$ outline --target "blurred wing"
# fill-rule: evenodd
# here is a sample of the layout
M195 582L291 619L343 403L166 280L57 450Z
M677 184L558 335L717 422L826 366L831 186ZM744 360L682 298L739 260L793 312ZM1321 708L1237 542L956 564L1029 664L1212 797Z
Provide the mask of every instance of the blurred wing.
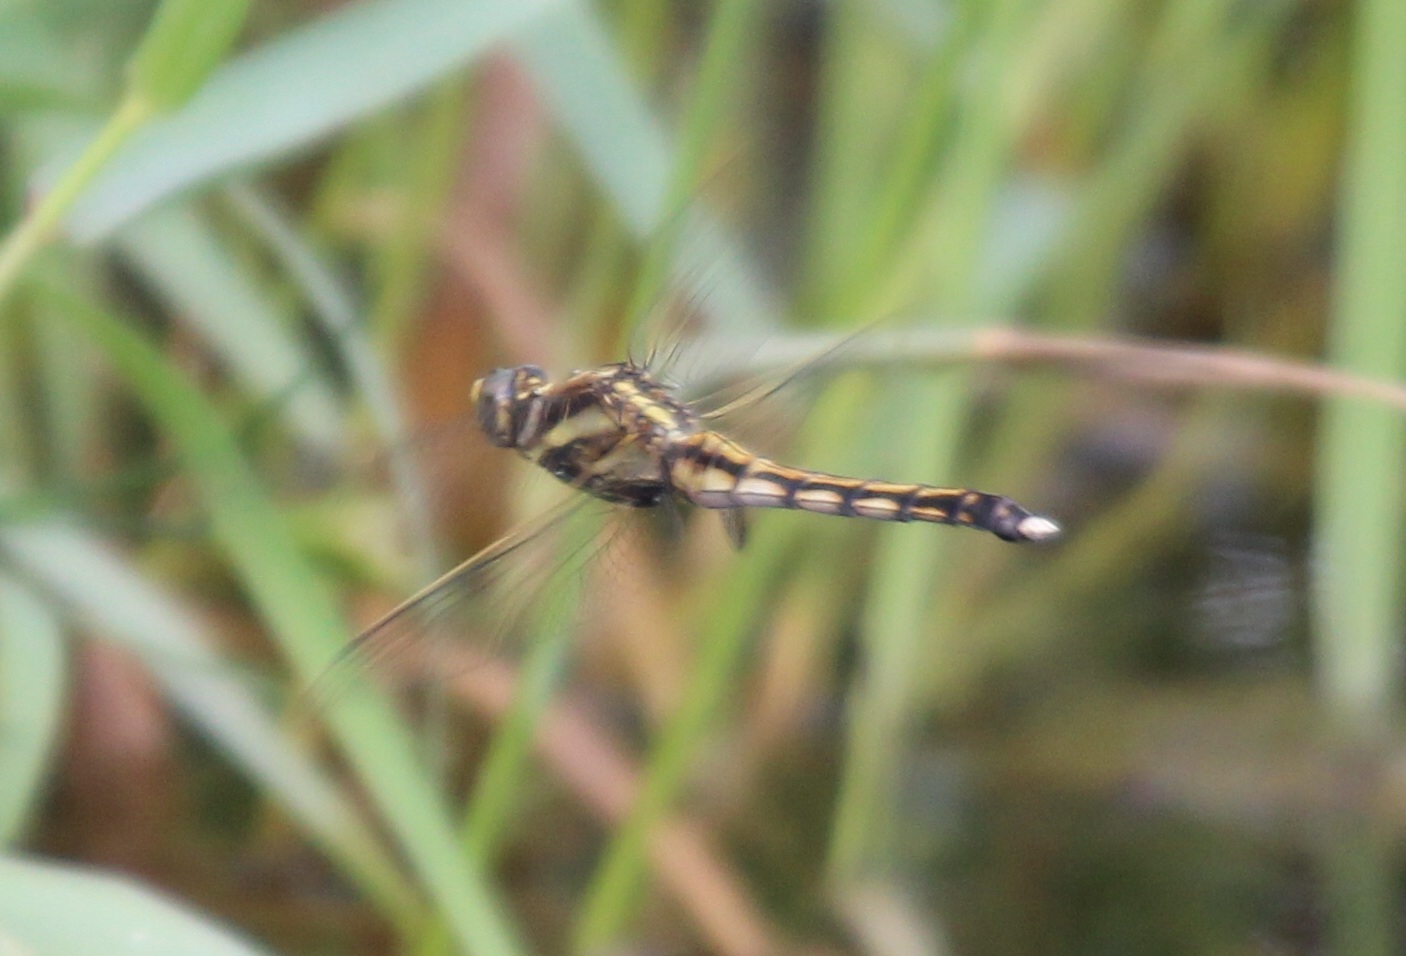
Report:
M592 505L592 498L575 494L534 520L500 538L421 589L374 622L342 649L308 693L315 706L333 699L358 676L369 674L395 681L398 659L430 649L440 640L466 644L488 654L528 625L532 610L542 603L537 599L574 569L580 569L598 549L598 539L564 553L560 552L560 533L571 515Z
M736 550L740 550L745 546L748 536L748 523L745 508L733 508L721 512L721 518L725 532L732 547Z
M705 295L698 291L686 293L671 289L651 308L643 321L633 330L627 357L636 364L649 369L657 375L666 376L673 370L684 364L689 344L700 336L707 325L707 317L702 305Z
M708 363L707 371L686 387L696 394L688 398L702 418L722 431L722 423L750 414L749 410L776 401L788 404L808 404L833 377L863 366L867 344L876 341L881 330L892 324L893 319L884 319L841 335L820 337L815 335L773 336L751 343L727 343ZM800 348L801 358L789 358L797 344ZM775 354L783 356L780 361L768 357Z

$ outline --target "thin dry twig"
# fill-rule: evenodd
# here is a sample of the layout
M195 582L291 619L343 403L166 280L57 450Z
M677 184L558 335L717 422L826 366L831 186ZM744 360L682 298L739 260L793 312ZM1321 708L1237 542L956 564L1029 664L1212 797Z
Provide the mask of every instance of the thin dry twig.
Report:
M745 881L717 856L700 826L676 814L656 829L651 842L651 856L662 884L694 921L711 950L729 956L758 956L792 950L752 903L744 889ZM538 726L537 747L543 758L590 809L611 825L623 822L640 793L640 775L618 744L592 719L586 709L559 701L548 710ZM451 685L451 692L467 705L495 720L503 717L512 703L518 676L508 664L496 661L460 670Z
M552 307L524 270L520 254L515 248L516 224L527 185L527 171L534 167L531 161L547 131L546 114L523 67L507 56L491 58L481 81L476 124L454 208L439 237L445 260L456 276L480 294L488 307L487 313L513 361L546 361L550 352Z
M988 327L977 329L945 329L883 330L856 337L833 363L834 371L904 367L930 369L969 363L1043 366L1173 387L1207 387L1271 391L1303 395L1362 398L1406 411L1406 386L1358 376L1315 363L1292 360L1236 348L1108 337L1067 337L1043 334L1010 327ZM796 336L758 349L756 362L764 368L788 367L826 350L834 341L832 336Z

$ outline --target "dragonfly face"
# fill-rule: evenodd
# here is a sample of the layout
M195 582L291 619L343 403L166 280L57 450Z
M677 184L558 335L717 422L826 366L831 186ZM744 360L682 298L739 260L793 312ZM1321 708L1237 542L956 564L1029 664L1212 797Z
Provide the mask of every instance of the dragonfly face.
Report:
M537 440L543 418L538 391L548 381L545 371L538 366L524 365L516 367L495 369L472 385L470 397L478 425L492 444L498 447L515 448L532 444Z

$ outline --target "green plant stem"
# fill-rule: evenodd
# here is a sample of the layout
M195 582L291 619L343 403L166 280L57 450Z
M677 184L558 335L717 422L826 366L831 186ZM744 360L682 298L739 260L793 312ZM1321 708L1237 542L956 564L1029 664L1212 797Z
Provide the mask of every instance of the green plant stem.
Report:
M75 309L72 317L76 325L100 347L178 450L186 471L209 511L212 535L245 582L264 619L299 679L310 687L345 638L346 627L321 575L297 542L289 526L210 401L167 362L161 352L119 318L99 309ZM426 891L450 922L456 939L465 951L510 954L524 952L493 887L473 863L453 851L454 838L441 797L416 758L408 730L383 696L366 682L327 706L325 718Z
M1406 424L1392 411L1341 398L1329 403L1323 414L1318 461L1315 651L1321 695L1346 734L1372 746L1399 713L1403 567L1406 527L1401 518L1406 491L1401 462L1406 459ZM1394 0L1364 0L1357 7L1354 89L1342 196L1340 261L1335 320L1330 332L1329 357L1342 370L1399 380L1406 377L1406 162L1406 58L1406 9ZM1400 922L1394 903L1398 875L1393 855L1380 849L1390 842L1368 822L1341 814L1320 855L1330 907L1328 949L1355 956L1373 956L1399 950Z
M155 115L148 100L141 96L127 95L107 123L84 152L32 211L11 232L0 246L0 307L4 304L26 266L43 246L52 239L61 220L102 168L131 136Z
M1406 458L1406 427L1395 413L1352 400L1335 400L1325 408L1319 461L1317 650L1321 688L1331 708L1354 725L1381 723L1398 696L1403 536L1403 462ZM1336 319L1331 332L1330 357L1343 370L1396 380L1406 376L1406 219L1406 62L1398 53L1406 44L1406 10L1391 0L1368 0L1359 6L1357 87L1342 204L1342 250Z
M895 854L892 820L912 718L922 644L935 636L924 628L932 605L933 571L950 561L952 542L937 536L888 534L882 537L875 553L861 634L869 664L850 696L846 762L826 866L833 885L842 888L859 881ZM1018 60L1023 35L1022 0L1006 0L993 6L975 39L992 77L980 96L961 102L954 120L954 138L944 157L944 171L917 220L912 236L898 249L893 267L875 285L868 298L879 303L901 302L915 291L927 293L940 310L978 322L984 311L972 278L996 191L1010 162L1016 131L1000 108L1010 74L1003 67ZM896 385L889 395L889 410L912 409L905 426L925 439L908 447L896 467L904 474L954 474L957 448L968 409L966 374ZM917 271L907 265L926 261L931 278L920 284Z
M706 157L714 146L750 44L756 41L756 18L766 5L746 0L720 0L710 21L697 83L697 92L692 100L672 169L668 193L664 197L662 233L649 246L630 304L627 333L638 327L658 300L675 254L680 232L687 219L682 212L695 195Z
M412 323L423 296L430 251L435 248L440 221L449 200L464 138L472 98L464 81L456 79L443 84L430 95L421 111L410 121L414 128L408 132L413 139L398 183L404 211L387 234L384 242L373 247L373 293L366 323L388 347L387 354L395 354L395 346L405 340L405 329Z
M682 703L668 722L651 754L637 802L626 822L617 833L593 882L576 928L573 952L585 954L607 951L617 940L635 907L647 861L650 835L673 805L705 737L713 726L718 708L731 689L743 648L774 583L767 570L781 566L780 555L789 551L793 538L777 522L761 527L723 588L708 599L711 609L702 627L699 657Z

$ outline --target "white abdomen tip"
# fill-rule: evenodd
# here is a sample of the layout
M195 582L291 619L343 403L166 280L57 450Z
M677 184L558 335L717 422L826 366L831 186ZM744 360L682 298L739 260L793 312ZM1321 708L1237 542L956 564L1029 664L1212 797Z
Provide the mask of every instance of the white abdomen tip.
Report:
M1054 521L1046 517L1038 515L1031 515L1020 521L1016 530L1022 539L1036 541L1051 539L1060 536L1062 528Z

